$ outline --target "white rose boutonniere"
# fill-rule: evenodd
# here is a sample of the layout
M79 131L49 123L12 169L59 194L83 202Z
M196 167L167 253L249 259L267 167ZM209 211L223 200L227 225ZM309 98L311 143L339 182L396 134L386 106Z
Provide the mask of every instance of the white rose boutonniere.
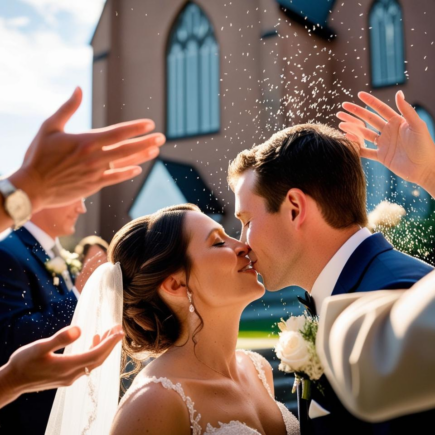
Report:
M59 275L63 275L68 269L72 276L75 277L79 274L82 268L82 263L78 259L78 254L72 253L66 250L62 249L61 256L58 256L46 262L45 265L46 269L53 275L53 284L58 286L60 282Z
M56 257L46 262L46 269L50 272L55 275L60 275L65 271L67 270L67 265L65 261L65 260L60 257Z
M82 262L78 259L79 255L76 253L72 253L68 251L63 249L61 252L61 255L64 260L69 268L70 271L74 278L81 272L82 266Z
M295 383L293 387L293 392L295 391L300 382L302 382L303 388L302 398L309 399L310 395L310 382L316 383L316 386L322 391L321 385L317 382L323 374L323 370L320 361L316 352L315 343L318 327L318 317L312 317L306 314L299 316L292 316L286 321L282 320L278 325L280 330L278 343L275 350L277 356L281 362L278 368L286 373L295 373Z
M60 257L56 257L46 262L45 265L46 269L52 274L53 278L53 285L57 286L60 282L59 277L58 275L62 275L67 269L67 265L65 261L65 260Z

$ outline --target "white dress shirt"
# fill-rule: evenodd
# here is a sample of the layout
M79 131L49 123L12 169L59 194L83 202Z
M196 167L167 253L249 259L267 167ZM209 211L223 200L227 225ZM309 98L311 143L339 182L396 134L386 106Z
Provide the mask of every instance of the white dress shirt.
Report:
M324 300L328 297L331 296L339 277L349 259L353 253L362 242L372 235L370 231L366 228L362 228L349 238L330 260L319 275L314 284L311 291L311 295L314 299L317 313L320 314ZM313 400L311 400L308 416L312 419L328 415L330 412Z
M317 314L320 314L323 302L327 297L331 296L340 275L352 254L363 241L372 235L370 231L366 228L362 228L350 237L335 254L327 264L319 275L314 284L311 291L311 295L315 302Z
M25 223L24 228L32 234L32 235L39 243L50 258L53 259L55 255L52 248L56 245L60 251L63 249L60 243L58 238L54 239L32 222L29 221ZM70 276L68 271L65 271L62 275L68 287L68 282L70 282L71 290L78 299L80 294L73 284Z

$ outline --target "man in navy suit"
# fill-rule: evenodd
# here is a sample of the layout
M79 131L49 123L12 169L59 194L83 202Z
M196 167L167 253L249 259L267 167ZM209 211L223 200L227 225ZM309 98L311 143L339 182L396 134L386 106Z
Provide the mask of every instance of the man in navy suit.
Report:
M78 215L87 212L83 201L79 200L68 205L44 210L34 215L31 220L20 229L9 234L0 243L0 343L0 365L5 364L12 353L20 347L39 339L51 336L62 328L70 324L79 294L73 284L73 278L66 267L57 274L47 269L47 262L56 257L61 257L61 246L57 237L74 234ZM55 389L42 392L23 395L16 401L0 410L0 434L44 434L55 394Z
M292 127L275 134L265 143L240 153L229 166L229 183L236 197L236 215L242 223L241 239L247 242L252 250L249 255L255 269L261 275L268 290L275 291L291 285L300 286L307 291L304 302L312 313L320 313L323 300L330 295L386 289L407 289L433 269L428 264L397 251L379 234L371 234L367 228L366 201L366 183L358 152L350 141L338 131L320 124L306 124ZM395 434L423 430L435 417L434 410L376 424L366 423L351 415L340 402L324 376L324 395L312 387L312 400L302 399L298 390L299 417L302 435L315 434Z

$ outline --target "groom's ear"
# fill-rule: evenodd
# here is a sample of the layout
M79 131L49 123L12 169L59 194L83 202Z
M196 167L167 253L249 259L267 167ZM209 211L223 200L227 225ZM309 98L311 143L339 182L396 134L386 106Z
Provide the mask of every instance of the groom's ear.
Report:
M186 297L187 288L185 282L186 282L185 278L185 274L181 272L170 275L164 280L160 286L161 291L169 295L177 297Z
M292 223L297 230L304 222L306 217L307 211L307 196L303 191L299 189L293 188L288 191L285 199L284 206L289 216Z

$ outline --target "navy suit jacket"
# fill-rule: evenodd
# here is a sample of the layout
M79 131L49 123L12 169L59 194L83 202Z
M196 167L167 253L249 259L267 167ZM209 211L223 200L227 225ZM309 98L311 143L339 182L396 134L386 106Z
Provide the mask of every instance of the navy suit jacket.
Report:
M37 241L24 227L9 234L4 240L0 242L0 365L5 364L13 352L20 347L39 339L51 336L62 328L70 324L77 301L76 296L69 290L61 277L58 286L54 286L52 274L46 269L45 264L50 258ZM19 399L0 410L0 434L44 434L56 390L50 390L42 392L22 395ZM32 366L27 369L32 370Z
M386 289L408 289L417 281L433 270L433 267L424 262L395 250L380 233L371 236L361 243L351 256L340 275L332 294L335 295L356 292L365 292ZM321 382L326 388L323 396L317 388L312 387L312 399L331 413L326 416L317 418L301 424L302 435L336 434L393 435L407 433L422 433L432 426L435 419L435 410L411 415L376 424L367 423L355 417L346 410L337 397L328 382L324 375ZM300 406L308 405L308 401L301 401L306 403Z

